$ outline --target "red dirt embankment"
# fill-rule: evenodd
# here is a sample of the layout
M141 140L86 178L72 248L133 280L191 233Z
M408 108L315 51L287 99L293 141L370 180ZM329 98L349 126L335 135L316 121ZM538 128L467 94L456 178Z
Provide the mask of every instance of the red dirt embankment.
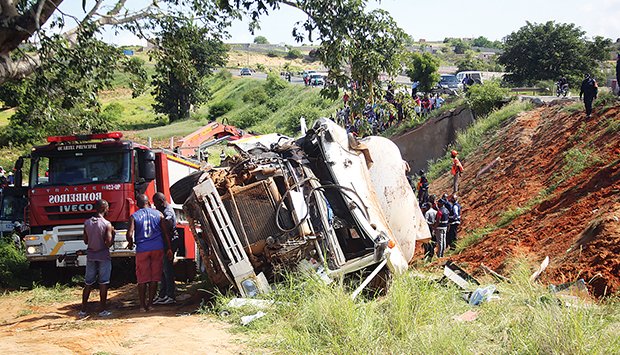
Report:
M549 255L551 263L541 280L556 284L583 278L597 297L620 292L620 129L620 106L597 109L591 119L586 120L583 111L571 113L563 103L534 109L510 121L473 154L462 160L465 170L460 188L460 201L463 206L463 222L459 238L479 228L496 226L504 212L522 207L525 211L504 226L495 230L459 254L451 257L453 261L463 265L474 274L480 272L478 266L482 263L500 272L504 271L509 260L517 255L526 255L539 262ZM448 173L431 184L431 193L451 192L451 177ZM587 168L571 174L571 163L580 159L567 159L567 151L584 155ZM500 158L490 170L476 177L478 171Z

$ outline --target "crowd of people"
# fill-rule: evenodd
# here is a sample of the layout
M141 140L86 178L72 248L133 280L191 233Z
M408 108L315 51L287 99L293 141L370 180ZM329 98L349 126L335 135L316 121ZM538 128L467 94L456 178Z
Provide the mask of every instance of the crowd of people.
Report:
M423 170L419 171L420 178L416 187L418 200L423 214L430 231L431 239L423 244L425 259L429 261L436 255L440 258L444 256L447 248L454 249L456 248L458 229L461 223L461 213L462 209L457 195L459 179L464 169L458 158L458 152L454 150L451 151L452 161L453 189L452 194L443 193L439 200L435 194L429 194L429 185L428 180Z
M400 93L395 93L393 86L388 86L385 97L372 103L367 101L362 109L356 106L358 103L354 102L348 92L344 92L343 97L343 107L337 111L335 121L342 126L349 132L359 135L363 132L375 135L381 133L390 127L399 124L408 117L408 113L420 118L426 117L434 110L441 108L445 101L442 95L438 93L423 94L416 92L412 93L410 105L412 105L413 112L409 113L405 108L409 99L408 94ZM361 114L354 113L361 111Z
M175 283L173 265L173 257L178 248L178 237L176 230L176 217L172 207L168 204L164 195L159 191L152 197L155 208L151 208L148 197L143 194L137 196L138 211L132 214L126 235L129 250L136 246L136 255L135 259L140 311L147 312L156 304L166 305L175 303ZM109 203L102 199L97 201L94 206L96 215L86 220L84 224L84 241L87 246L87 261L85 275L85 285L82 296L82 306L78 316L83 317L87 316L87 306L90 293L95 284L98 283L100 294L100 301L98 314L103 317L110 316L111 312L107 308L107 292L110 281L112 266L109 248L113 245L115 232L112 225L105 217L109 209ZM159 295L155 297L158 291L159 282Z

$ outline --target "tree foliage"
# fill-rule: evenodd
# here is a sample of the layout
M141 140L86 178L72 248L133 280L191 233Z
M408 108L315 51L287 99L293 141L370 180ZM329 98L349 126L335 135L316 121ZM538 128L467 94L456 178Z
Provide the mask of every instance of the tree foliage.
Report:
M466 95L466 101L476 115L483 116L500 107L509 93L507 89L501 87L499 82L491 80L479 85L473 85L468 88Z
M264 36L256 36L253 41L256 44L269 44L269 43L268 39Z
M606 59L611 41L598 36L592 41L586 40L584 32L574 24L566 24L550 21L542 24L528 23L517 31L506 37L505 44L505 51L499 56L499 62L505 66L507 71L511 73L506 78L512 82L518 84L531 84L537 81L546 80L556 80L560 77L567 76L571 82L576 82L586 73L595 71L599 61Z
M127 71L133 79L135 96L145 89L146 74L143 68L123 55L120 50L97 39L98 28L92 24L85 24L77 31L73 44L60 35L43 37L40 43L39 53L41 64L32 76L22 82L22 94L19 99L17 112L10 118L11 124L3 134L1 143L30 143L50 134L76 134L106 131L110 128L106 115L102 115L101 106L98 100L98 92L111 87L113 76L116 71Z
M168 115L170 122L180 119L189 117L191 106L196 107L206 102L209 97L208 85L205 79L211 75L214 69L225 65L227 57L227 47L219 38L210 36L209 29L198 26L190 20L182 21L176 20L163 21L158 37L156 49L152 55L158 60L155 67L156 73L153 79L155 101L154 108L156 112Z
M503 45L500 41L492 41L487 38L483 36L479 36L471 41L471 45L475 47L492 48L500 49L504 46Z
M439 62L435 57L428 53L422 53L422 54L413 52L409 54L407 62L407 75L411 81L419 81L419 88L421 91L428 92L439 82L440 76L438 71L439 67Z

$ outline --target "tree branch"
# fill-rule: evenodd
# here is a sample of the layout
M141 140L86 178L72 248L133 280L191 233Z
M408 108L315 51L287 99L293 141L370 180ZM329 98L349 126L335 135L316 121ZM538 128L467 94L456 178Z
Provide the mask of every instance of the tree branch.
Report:
M89 11L81 22L82 23L84 23L88 21L98 11L101 5L104 1L105 0L97 0L95 4L91 10Z
M119 0L116 4L107 14L109 16L113 16L117 15L124 6L124 5L126 2L126 0Z

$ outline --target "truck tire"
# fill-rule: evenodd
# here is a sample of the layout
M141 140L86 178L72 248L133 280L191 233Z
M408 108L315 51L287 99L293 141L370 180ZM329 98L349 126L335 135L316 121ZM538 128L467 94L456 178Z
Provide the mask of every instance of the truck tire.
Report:
M170 187L170 194L174 202L178 204L183 204L187 199L189 197L194 186L196 186L199 180L203 173L202 171L197 171L179 180Z

